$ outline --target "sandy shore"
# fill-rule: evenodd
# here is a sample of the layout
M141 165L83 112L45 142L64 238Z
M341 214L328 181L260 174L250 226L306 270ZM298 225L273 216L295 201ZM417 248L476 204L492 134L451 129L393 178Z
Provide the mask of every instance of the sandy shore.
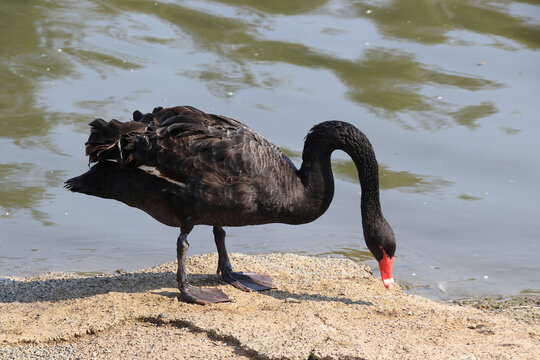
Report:
M387 291L366 266L342 259L319 258L285 254L253 256L231 254L234 270L263 272L273 276L278 289L260 293L244 293L221 283L215 274L217 255L197 255L189 259L190 281L196 286L218 286L236 301L229 303L203 306L178 303L174 262L137 272L86 277L73 274L53 273L31 278L0 278L0 359L11 359L243 359L538 359L540 355L540 313L537 298L528 298L524 304L504 306L497 300L487 311L468 306L442 304L417 296L404 294L399 287ZM479 308L487 303L471 302Z

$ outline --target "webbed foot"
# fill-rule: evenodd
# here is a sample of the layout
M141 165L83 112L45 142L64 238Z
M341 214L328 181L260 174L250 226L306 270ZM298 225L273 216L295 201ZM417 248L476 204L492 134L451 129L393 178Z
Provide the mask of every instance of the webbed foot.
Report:
M203 305L209 303L232 302L232 299L228 297L225 293L219 289L215 288L202 288L193 286L189 284L187 284L180 288L180 299L184 301L189 303L193 303Z
M255 273L251 272L237 272L227 271L222 274L222 279L237 288L243 291L249 292L254 291L261 291L268 290L276 288L272 283L272 279L269 275Z

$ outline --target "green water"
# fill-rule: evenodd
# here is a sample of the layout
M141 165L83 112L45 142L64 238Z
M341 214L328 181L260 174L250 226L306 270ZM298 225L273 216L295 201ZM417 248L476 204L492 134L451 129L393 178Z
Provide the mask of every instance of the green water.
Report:
M299 166L303 139L312 124L335 118L354 123L370 137L379 159L383 210L399 239L394 275L410 291L441 299L476 295L534 293L540 292L539 232L540 206L540 4L535 1L235 1L57 1L3 0L0 4L0 82L0 275L28 275L50 270L91 272L141 268L173 259L178 230L161 225L142 212L116 202L69 193L61 187L64 180L87 170L84 148L89 121L97 117L129 120L132 110L151 111L153 107L187 104L243 121L283 148ZM259 253L281 251L345 257L375 265L365 247L360 226L359 189L354 166L343 152L333 156L337 192L329 211L314 223L301 226L274 225L228 229L228 248L234 252ZM190 235L191 254L215 251L210 227L199 227Z

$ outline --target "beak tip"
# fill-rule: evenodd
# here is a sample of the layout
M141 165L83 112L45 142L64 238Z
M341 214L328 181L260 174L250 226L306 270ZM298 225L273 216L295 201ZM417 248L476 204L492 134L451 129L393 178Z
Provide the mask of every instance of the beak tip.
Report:
M386 288L390 290L391 289L394 287L395 283L393 278L388 278L383 280L383 283Z

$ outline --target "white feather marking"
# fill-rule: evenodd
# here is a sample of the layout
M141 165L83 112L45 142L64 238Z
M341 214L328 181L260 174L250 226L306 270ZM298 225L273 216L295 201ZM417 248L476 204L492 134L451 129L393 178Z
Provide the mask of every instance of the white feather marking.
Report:
M121 161L122 159L123 161L123 156L121 143L119 139L117 143L118 147Z
M169 182L177 185L185 188L185 184L162 175L160 171L156 168L152 166L142 165L137 168L149 174L163 179Z

